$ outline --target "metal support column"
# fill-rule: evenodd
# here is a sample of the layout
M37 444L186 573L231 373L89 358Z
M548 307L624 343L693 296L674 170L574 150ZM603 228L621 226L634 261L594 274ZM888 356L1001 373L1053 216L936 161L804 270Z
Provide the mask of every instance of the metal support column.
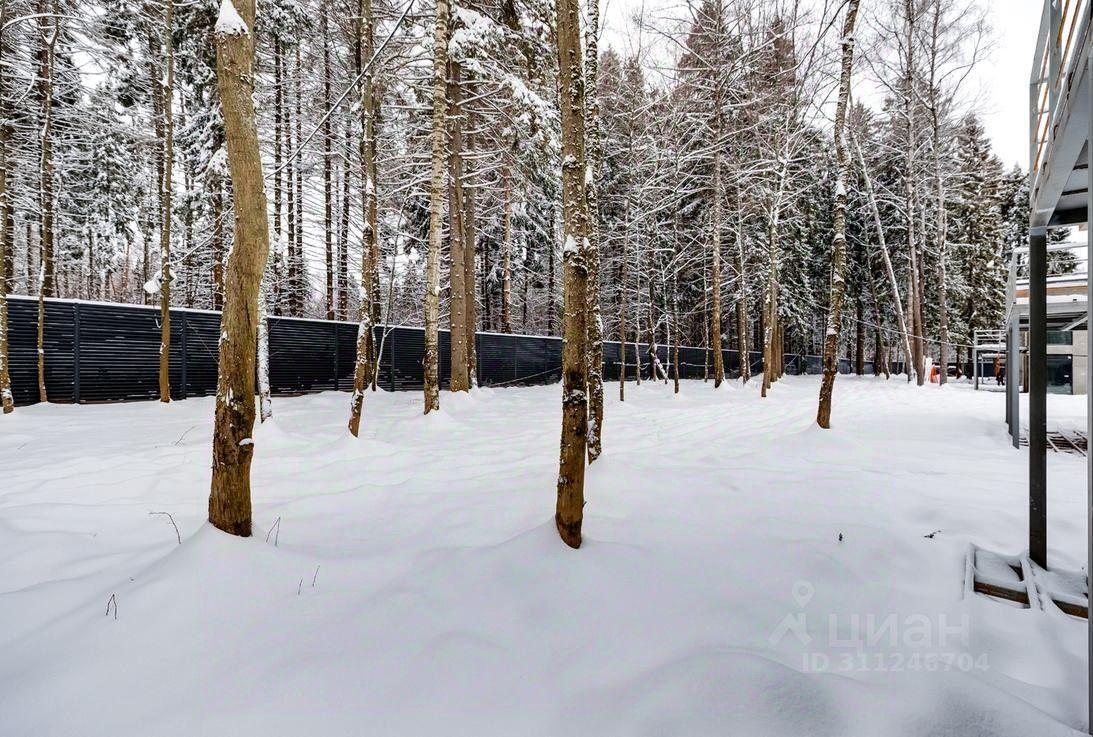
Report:
M976 330L973 335L972 357L973 367L973 388L978 391L979 388L979 366L978 347L979 341L978 330ZM1008 419L1008 404L1007 406L1007 421Z
M1013 448L1020 448L1021 427L1020 400L1021 379L1020 372L1021 361L1020 348L1020 316L1013 316L1007 330L1006 382L1005 386L1008 406L1007 415Z
M1047 227L1039 226L1030 229L1029 250L1029 348L1028 353L1029 375L1029 554L1034 563L1047 568L1046 433L1046 380L1047 376L1046 345L1047 320L1046 309L1046 263Z
M1087 485L1087 564L1086 568L1087 606L1093 610L1093 460L1088 452L1086 457ZM1093 152L1088 150L1093 143L1093 94L1091 94L1087 151L1087 272L1093 271L1088 266L1093 263ZM1088 678L1087 683L1088 705L1088 717L1087 730L1093 735L1093 614L1087 613L1088 650L1087 657ZM1087 438L1093 438L1093 370L1087 357L1086 383L1087 397ZM1093 336L1093 272L1087 276L1087 356L1089 356L1089 338ZM1087 75L1093 81L1093 55L1090 55L1087 67Z

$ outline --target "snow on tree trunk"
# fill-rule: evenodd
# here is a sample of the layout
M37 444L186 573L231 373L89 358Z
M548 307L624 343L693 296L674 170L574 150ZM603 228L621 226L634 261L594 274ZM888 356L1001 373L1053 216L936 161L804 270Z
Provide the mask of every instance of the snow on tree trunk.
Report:
M53 265L54 221L54 179L52 150L54 49L59 29L56 18L50 28L51 4L45 0L39 2L38 90L42 112L39 201L39 271L37 288L38 300L37 327L37 367L39 402L48 402L45 378L45 352L44 341L46 312L45 297L53 295L54 284Z
M166 58L166 69L162 92L163 128L163 175L160 183L162 203L160 248L161 254L161 272L160 310L161 338L158 379L160 401L166 403L171 402L170 385L170 360L171 328L170 311L171 289L172 191L174 158L174 127L173 104L174 82L173 13L173 0L166 0L164 6L163 44Z
M258 301L257 344L257 374L260 422L264 422L273 416L269 374L269 337L267 307L267 296L265 284L265 279L259 289Z
M322 79L322 108L325 114L322 124L323 147L322 151L323 171L324 215L325 316L327 320L335 319L336 280L334 268L334 251L333 194L333 164L332 89L331 44L329 25L329 17L332 11L329 1L324 1L320 8L320 28L323 64Z
M209 522L225 532L246 537L252 533L250 470L254 447L252 435L255 411L255 365L259 294L269 250L268 217L253 97L255 38L252 33L255 23L255 0L241 0L238 12L231 0L222 0L215 30L218 87L224 119L227 155L235 204L234 238L225 269L225 298L219 343L219 366L213 444L213 465L209 512Z
M748 303L746 283L746 276L744 267L743 218L741 213L738 217L735 239L736 250L735 254L737 283L736 297L736 311L738 350L738 358L741 383L746 384L751 378L751 372L748 335ZM738 191L737 196L737 208L740 213L740 200Z
M45 378L45 348L44 343L46 308L45 303L45 280L46 266L44 262L44 254L40 254L40 261L37 288L37 330L36 335L37 357L37 376L39 396L39 401L43 403L48 402L48 395Z
M925 382L924 370L924 350L923 341L924 329L922 317L922 294L916 232L916 218L917 206L915 176L915 159L917 152L915 116L915 105L916 89L914 51L918 41L915 32L915 18L918 11L913 0L904 0L905 72L902 89L904 118L907 131L904 165L905 203L905 226L910 268L910 287L909 291L911 326L911 351L910 360L913 365L917 384L921 387Z
M463 144L463 121L461 64L457 61L450 61L447 87L448 103L449 149L448 206L449 223L450 347L451 364L449 389L453 392L469 390L467 331L466 321L467 315L466 301L473 298L473 293L468 296L464 238L466 234L463 220L465 215L462 148Z
M721 129L720 102L719 97L716 102L718 109L715 115L715 122L714 132L715 148L713 157L711 221L711 250L712 256L710 278L711 299L710 312L711 323L710 330L713 357L714 379L714 388L719 387L724 380L724 365L722 347L721 304L721 229L722 225L721 202L721 164L720 145Z
M477 324L476 279L475 267L477 238L476 187L463 185L463 210L461 218L463 229L462 237L464 286L465 293L464 306L464 341L466 348L466 368L468 385L471 389L477 385L476 328ZM468 170L476 159L475 142L475 134L476 120L473 106L465 107L466 133L465 141L467 154L463 159ZM478 97L477 87L472 83L467 85L469 95L473 99ZM469 171L466 174L468 180L474 181L473 173Z
M939 94L936 75L938 71L938 43L942 10L941 1L934 3L929 60L930 84L928 91L928 103L931 115L934 178L936 201L936 246L938 257L938 294L940 343L939 348L939 386L945 385L948 379L947 370L949 359L949 315L947 275L947 261L948 215L946 205L946 192L943 171L942 133Z
M374 374L372 366L377 359L374 343L374 307L377 297L375 292L378 288L378 221L376 147L376 104L373 66L369 65L374 54L374 26L371 0L361 0L357 28L358 36L357 73L361 76L360 87L362 135L360 145L361 175L363 190L363 235L359 321L354 372L354 385L348 429L354 437L358 437L365 391Z
M425 338L424 377L424 414L439 409L439 318L440 296L439 264L442 241L443 200L445 193L447 154L446 108L448 30L450 9L448 0L437 0L434 38L431 151L430 211L424 306Z
M850 128L849 138L861 171L864 188L870 206L878 248L881 254L893 296L894 309L896 313L903 350L907 357L911 357L910 336L898 282L886 240L884 228L870 175L862 152L852 128ZM907 373L910 378L911 372L908 359ZM876 297L874 291L874 302Z
M7 415L15 409L9 368L10 356L9 329L7 295L13 278L14 244L13 212L11 190L12 182L9 173L9 148L11 144L11 126L8 120L6 64L8 60L8 46L5 38L0 35L0 411Z
M630 194L628 190L624 198L623 229L622 244L619 259L619 304L618 309L619 337L619 401L625 401L625 388L627 372L627 365L626 361L627 351L627 261L629 250L630 228Z
M53 140L55 47L59 31L59 19L49 17L54 12L52 4L47 0L42 0L39 4L38 92L40 99L42 120L41 131L41 153L39 165L40 182L39 201L39 229L41 274L39 289L41 296L55 297L54 250L54 179ZM40 391L44 397L44 383Z
M588 260L589 256L587 200L585 190L586 167L585 152L585 94L581 56L580 14L577 0L555 0L557 20L556 38L559 66L558 95L561 115L562 163L564 304L563 337L563 391L559 473L557 485L556 525L563 542L576 549L581 545L584 501L584 487L588 408L587 381Z
M821 428L830 429L833 387L838 368L838 344L842 305L845 289L847 178L848 162L845 137L846 117L851 85L855 41L854 32L860 0L849 0L846 12L841 40L842 54L839 94L836 112L834 132L836 160L836 180L831 289L827 327L824 344L823 369L817 417L817 423Z
M512 267L512 221L513 213L511 171L512 165L510 151L503 152L502 171L503 220L502 229L502 286L501 313L502 333L512 333L511 297Z
M585 181L588 219L587 228L589 241L587 299L588 303L587 346L589 406L588 437L588 462L593 462L601 455L604 409L603 366L603 338L604 330L600 306L600 253L601 249L599 225L600 215L598 185L602 171L603 145L599 121L598 82L598 53L599 15L598 0L586 4L585 55L584 61L585 87L585 126L587 165Z

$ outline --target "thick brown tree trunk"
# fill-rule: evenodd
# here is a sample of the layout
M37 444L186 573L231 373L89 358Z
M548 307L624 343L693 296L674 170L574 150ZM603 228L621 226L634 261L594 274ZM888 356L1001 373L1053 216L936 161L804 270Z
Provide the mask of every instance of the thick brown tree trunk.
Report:
M587 380L588 239L588 216L585 186L585 91L582 76L580 14L577 0L556 0L557 28L556 32L559 67L559 106L561 114L562 152L563 248L564 288L562 425L556 511L556 525L563 542L574 548L580 547L582 536L588 409Z
M226 291L219 346L219 368L213 443L213 464L209 514L210 522L223 531L249 537L252 528L250 474L254 445L252 435L255 413L255 367L259 293L269 249L268 216L253 98L255 0L238 0L238 14L231 0L222 0L216 31L217 77L225 128L228 159L235 202L234 244L226 264Z
M854 31L860 0L849 0L842 33L842 59L840 83L834 130L836 161L836 176L833 250L830 304L824 345L823 374L818 403L817 423L821 428L830 429L833 389L838 367L838 344L842 305L845 289L847 179L848 161L845 132L847 110L850 93L855 42Z
M445 195L445 175L447 163L446 124L447 52L450 6L448 0L437 0L434 39L430 201L429 236L426 263L426 286L424 303L425 341L424 372L424 414L439 409L439 317L440 295L439 263L442 244L443 199Z

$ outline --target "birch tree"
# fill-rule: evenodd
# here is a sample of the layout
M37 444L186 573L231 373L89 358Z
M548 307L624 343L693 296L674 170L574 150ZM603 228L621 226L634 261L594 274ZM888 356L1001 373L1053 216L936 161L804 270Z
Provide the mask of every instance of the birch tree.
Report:
M440 268L439 262L442 243L443 202L445 191L445 174L448 156L446 122L447 109L448 29L450 10L448 0L437 0L433 45L432 129L431 136L431 176L429 194L429 216L424 308L425 337L424 378L424 414L439 409L439 366Z
M599 0L590 0L587 4L587 26L585 30L584 67L585 99L585 121L587 172L585 179L588 221L587 331L588 390L589 394L588 461L593 463L602 452L602 437L604 410L603 365L603 341L604 331L600 301L600 216L598 184L602 172L603 146L599 118L598 85L599 54L598 47L599 23Z
M173 171L174 167L174 89L175 79L173 29L174 0L164 0L163 41L166 68L162 87L163 135L163 173L160 187L162 204L160 246L161 266L160 289L160 313L161 333L158 380L160 401L166 403L171 402L170 385L170 364L171 324L170 313L172 272L171 263Z
M356 61L360 84L361 121L362 133L360 144L363 220L359 321L354 372L354 385L351 403L349 430L354 437L358 436L366 386L374 375L373 366L377 360L374 344L373 324L379 283L378 266L379 256L376 148L376 104L373 66L374 40L372 0L360 0L360 16L357 22L358 50Z
M834 127L834 135L836 159L835 230L833 241L831 288L827 328L825 336L823 361L824 369L819 396L817 423L821 428L830 429L834 381L838 370L838 342L842 305L845 289L847 179L848 161L846 146L846 121L851 87L855 42L854 33L860 0L848 0L841 39L842 55L839 91Z

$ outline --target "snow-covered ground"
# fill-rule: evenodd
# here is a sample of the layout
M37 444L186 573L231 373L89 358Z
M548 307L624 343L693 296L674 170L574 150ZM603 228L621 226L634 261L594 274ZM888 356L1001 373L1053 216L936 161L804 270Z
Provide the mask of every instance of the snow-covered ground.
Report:
M442 395L443 412L424 418L419 394L369 394L361 439L344 433L348 396L334 393L275 401L276 420L256 430L255 538L233 539L204 525L209 473L212 400L103 406L34 406L0 419L0 736L185 735L597 736L681 735L1062 735L1085 727L1085 623L1054 611L1023 609L963 592L968 543L1011 555L1026 547L1026 462L1004 434L1003 396L958 386L918 389L902 382L839 377L833 431L813 427L818 379L789 377L762 401L757 388L686 382L679 397L662 385L629 386L624 405L609 386L604 455L588 472L584 548L568 550L552 528L560 408L558 386L477 391L469 396ZM1050 551L1052 565L1080 571L1085 554L1083 458L1050 456ZM1082 422L1083 398L1051 397L1052 415Z

